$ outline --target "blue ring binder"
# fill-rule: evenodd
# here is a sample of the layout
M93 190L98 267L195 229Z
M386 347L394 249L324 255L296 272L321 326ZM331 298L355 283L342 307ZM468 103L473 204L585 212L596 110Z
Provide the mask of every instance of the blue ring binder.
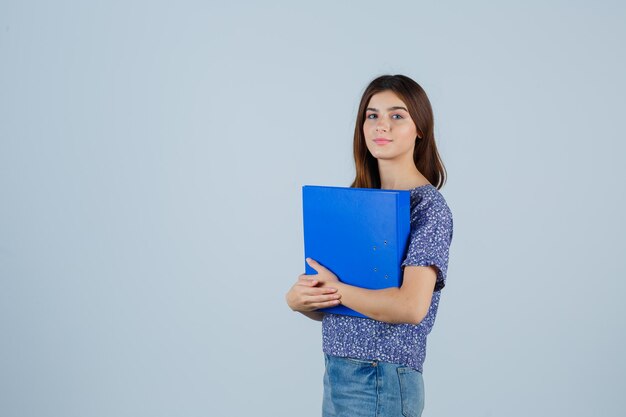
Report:
M304 242L305 259L309 256L336 274L339 280L347 284L369 289L381 289L401 285L402 277L401 264L406 253L410 231L410 191L307 185L302 187ZM328 313L349 315L362 317L366 316L343 305L318 310ZM316 274L315 270L305 262L305 274Z

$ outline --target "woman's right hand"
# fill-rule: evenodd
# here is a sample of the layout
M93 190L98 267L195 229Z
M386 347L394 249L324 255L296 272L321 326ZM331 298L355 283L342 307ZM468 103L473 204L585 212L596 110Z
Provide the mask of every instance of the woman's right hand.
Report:
M295 311L306 312L313 311L321 308L332 307L340 304L341 295L337 293L337 288L327 287L316 287L318 281L312 278L312 275L303 274L299 276L298 280L287 293L285 297L287 303L291 309Z

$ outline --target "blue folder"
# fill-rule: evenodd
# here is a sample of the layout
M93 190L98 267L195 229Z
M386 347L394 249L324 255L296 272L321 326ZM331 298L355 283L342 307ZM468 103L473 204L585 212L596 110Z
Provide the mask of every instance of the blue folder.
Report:
M402 277L401 264L405 256L410 232L410 191L304 185L302 189L305 260L309 256L330 270L344 283L368 289L378 289L401 286ZM317 310L324 312L362 317L366 316L343 305ZM306 274L318 274L315 270L305 262Z

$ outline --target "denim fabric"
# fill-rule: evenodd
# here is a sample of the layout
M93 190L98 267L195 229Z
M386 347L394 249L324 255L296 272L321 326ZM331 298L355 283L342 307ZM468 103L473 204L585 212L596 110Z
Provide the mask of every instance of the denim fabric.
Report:
M410 367L402 365L375 360L366 360L335 356L324 354L325 361L324 388L322 411L322 417L420 417L424 406L424 389L422 373Z

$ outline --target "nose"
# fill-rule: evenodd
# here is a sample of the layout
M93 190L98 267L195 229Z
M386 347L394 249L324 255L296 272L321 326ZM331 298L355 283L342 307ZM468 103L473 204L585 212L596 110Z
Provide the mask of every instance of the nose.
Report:
M389 127L387 121L386 122L383 118L379 118L376 125L376 131L379 132L387 132Z

